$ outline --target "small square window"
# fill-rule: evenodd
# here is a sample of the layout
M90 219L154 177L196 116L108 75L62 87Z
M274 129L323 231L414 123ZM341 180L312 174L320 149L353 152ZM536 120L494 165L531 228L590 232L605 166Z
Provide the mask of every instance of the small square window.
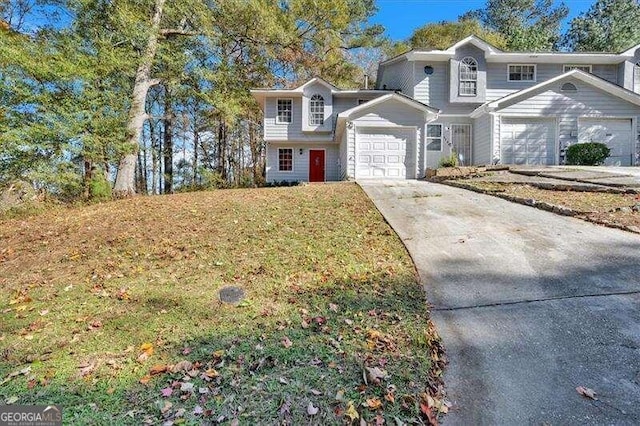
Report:
M293 148L278 148L278 165L279 163L278 171L293 171Z
M276 123L292 123L292 99L277 99L277 112Z

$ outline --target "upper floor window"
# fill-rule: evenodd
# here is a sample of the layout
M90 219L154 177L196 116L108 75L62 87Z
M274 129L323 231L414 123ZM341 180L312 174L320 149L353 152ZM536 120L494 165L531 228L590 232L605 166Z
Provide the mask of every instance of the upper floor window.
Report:
M292 99L277 99L277 110L276 123L292 123Z
M572 70L577 69L588 73L592 73L592 65L564 65L563 70L564 73L568 72Z
M459 72L459 96L477 96L477 82L478 66L477 62L474 58L468 57L460 61Z
M640 94L640 61L639 61L635 64L634 69L634 92L635 92Z
M361 105L369 101L368 99L358 99L358 105Z
M316 126L324 124L324 99L320 94L316 94L311 97L309 108L309 124Z
M536 82L536 65L508 65L508 81L523 81Z

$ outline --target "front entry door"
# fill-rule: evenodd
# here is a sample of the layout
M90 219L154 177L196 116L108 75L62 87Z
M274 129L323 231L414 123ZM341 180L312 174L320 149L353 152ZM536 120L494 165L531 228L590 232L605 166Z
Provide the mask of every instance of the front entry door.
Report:
M457 155L459 166L467 166L471 165L471 124L451 124L451 136L453 148Z
M309 182L325 182L325 150L309 150L309 159L310 163L309 168Z

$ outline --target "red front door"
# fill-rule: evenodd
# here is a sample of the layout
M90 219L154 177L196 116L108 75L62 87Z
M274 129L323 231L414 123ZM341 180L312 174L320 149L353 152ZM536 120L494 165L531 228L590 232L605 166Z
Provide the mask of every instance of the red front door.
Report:
M310 163L309 170L309 182L325 182L325 150L309 150L309 159Z

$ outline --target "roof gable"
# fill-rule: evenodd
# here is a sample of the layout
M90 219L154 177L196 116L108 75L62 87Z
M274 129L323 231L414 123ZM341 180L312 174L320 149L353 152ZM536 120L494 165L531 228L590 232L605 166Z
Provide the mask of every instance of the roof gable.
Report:
M494 46L478 37L474 35L470 35L449 47L446 51L453 52L459 48L467 44L471 44L482 50L486 52L493 53L502 52L502 50Z
M414 99L399 93L389 93L342 112L338 116L339 120L341 118L346 119L358 113L376 106L391 100L395 100L426 113L438 114L440 110L420 102Z
M326 87L332 91L336 91L339 90L337 87L323 79L319 77L314 77L314 78L310 80L298 87L293 90L298 91L303 91L305 87L317 83L322 85Z
M577 69L575 69L550 79L526 89L521 90L496 100L485 103L476 109L471 115L472 118L478 117L484 113L501 109L506 104L513 101L517 101L520 99L526 99L528 95L535 94L541 89L570 78L578 80L589 85L600 89L612 95L636 105L640 106L640 94L635 93L594 75Z

